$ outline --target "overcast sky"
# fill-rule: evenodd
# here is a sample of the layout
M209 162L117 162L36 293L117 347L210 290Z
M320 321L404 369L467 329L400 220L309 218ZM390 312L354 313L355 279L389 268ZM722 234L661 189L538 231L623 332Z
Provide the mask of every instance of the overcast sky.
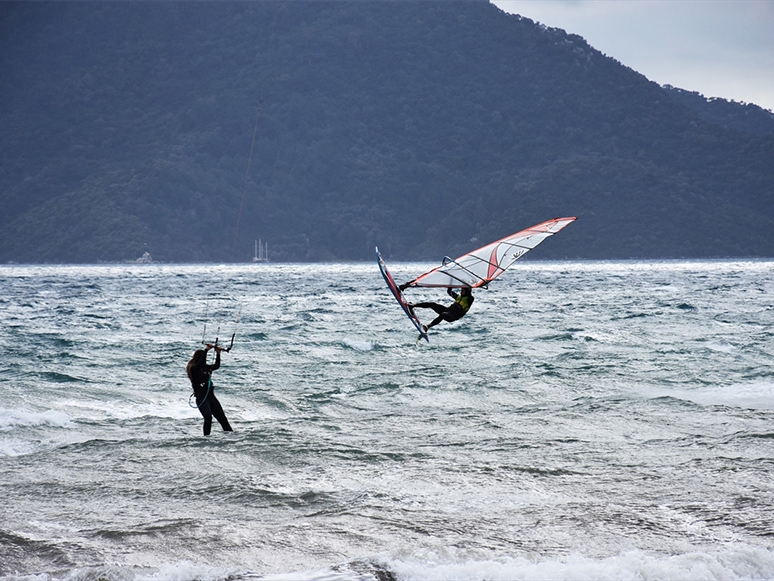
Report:
M590 45L660 84L669 84L686 90L697 91L708 97L717 97L757 104L774 111L774 0L490 0L505 11L522 15L550 27L560 28L584 37Z

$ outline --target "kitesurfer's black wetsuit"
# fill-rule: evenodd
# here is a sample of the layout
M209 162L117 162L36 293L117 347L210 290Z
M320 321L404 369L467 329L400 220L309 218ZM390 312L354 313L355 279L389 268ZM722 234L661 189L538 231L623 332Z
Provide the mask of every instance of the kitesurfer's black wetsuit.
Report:
M438 324L442 321L452 322L460 319L467 313L474 300L472 294L463 295L455 293L450 287L447 292L456 301L448 306L441 305L433 302L423 302L412 305L412 308L429 308L435 311L439 316L430 323L427 327L428 329Z
M206 363L206 354L196 363L192 365L189 375L196 399L197 406L204 419L203 432L205 436L210 435L213 416L217 419L224 431L233 431L227 419L220 403L214 395L214 386L211 379L211 373L220 368L220 351L217 350L215 363L211 365Z

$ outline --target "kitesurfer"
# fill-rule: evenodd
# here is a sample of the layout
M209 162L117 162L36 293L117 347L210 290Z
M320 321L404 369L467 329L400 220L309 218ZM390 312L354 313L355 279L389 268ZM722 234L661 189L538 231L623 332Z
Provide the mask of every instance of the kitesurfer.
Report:
M211 376L213 371L219 369L222 347L208 343L204 349L196 350L187 365L186 371L192 385L198 408L204 419L203 432L205 436L210 435L213 416L217 419L224 431L233 431L227 419L220 403L214 395L214 387ZM216 351L216 358L214 364L207 364L207 352L213 347Z
M409 304L410 309L419 308L429 308L435 311L439 316L428 325L422 327L425 331L443 321L452 322L460 319L468 312L474 300L470 287L462 287L459 293L454 292L452 288L447 288L447 293L454 299L454 303L447 307L433 302L423 302L415 304Z

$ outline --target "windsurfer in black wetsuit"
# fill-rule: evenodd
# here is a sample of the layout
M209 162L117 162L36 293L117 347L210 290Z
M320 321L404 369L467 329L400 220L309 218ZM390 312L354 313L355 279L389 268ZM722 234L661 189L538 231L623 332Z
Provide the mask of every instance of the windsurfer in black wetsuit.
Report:
M433 302L423 302L415 304L409 304L410 309L419 308L429 308L435 311L439 316L428 325L422 327L425 331L443 321L452 322L460 319L467 313L474 300L470 287L462 287L459 294L455 292L452 288L447 288L447 293L456 301L447 307Z
M227 419L220 403L215 396L211 376L212 372L219 369L222 347L207 344L205 349L195 351L187 366L186 370L195 394L197 406L204 419L203 432L205 436L210 435L213 416L217 419L224 431L233 431ZM207 352L214 347L216 351L216 358L213 365L207 364Z

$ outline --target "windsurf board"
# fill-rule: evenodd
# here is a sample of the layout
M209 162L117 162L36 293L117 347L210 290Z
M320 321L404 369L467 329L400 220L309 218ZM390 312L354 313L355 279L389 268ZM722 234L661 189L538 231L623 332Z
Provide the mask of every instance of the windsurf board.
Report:
M429 342L429 338L421 323L409 305L385 264L381 256L377 246L376 251L376 256L379 267L383 277L393 295L400 305L405 313L412 322L419 332L421 337Z

